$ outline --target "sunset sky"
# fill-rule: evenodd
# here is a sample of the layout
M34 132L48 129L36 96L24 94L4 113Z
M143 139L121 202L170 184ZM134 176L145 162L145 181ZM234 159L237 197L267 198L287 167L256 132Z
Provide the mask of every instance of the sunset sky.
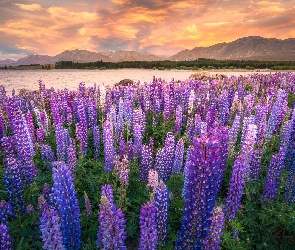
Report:
M197 46L207 46L222 42L229 42L245 36L260 36L268 38L278 38L283 39L295 37L295 0L280 1L206 0L173 1L165 0L98 0L94 1L56 0L51 1L35 0L0 0L0 60L7 59L17 59L34 53L39 54L55 55L65 50L78 49L84 49L97 52L112 50L125 50L146 51L160 55L172 55L185 48L191 49Z

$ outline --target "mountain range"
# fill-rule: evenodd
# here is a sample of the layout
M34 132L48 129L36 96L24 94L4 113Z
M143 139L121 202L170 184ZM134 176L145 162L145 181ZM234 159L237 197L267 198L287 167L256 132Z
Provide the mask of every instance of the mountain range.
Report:
M249 37L240 38L232 42L216 44L208 47L196 47L192 49L185 49L170 57L158 56L148 52L126 51L91 52L84 50L67 50L55 56L41 55L37 55L35 54L26 56L16 61L8 59L4 60L0 60L0 67L9 66L27 65L34 64L53 64L59 61L90 62L102 61L109 62L134 61L154 61L171 60L176 61L195 60L199 58L207 58L223 60L243 60L286 61L295 61L295 38L291 38L283 40L272 38L265 38L257 36L251 36Z

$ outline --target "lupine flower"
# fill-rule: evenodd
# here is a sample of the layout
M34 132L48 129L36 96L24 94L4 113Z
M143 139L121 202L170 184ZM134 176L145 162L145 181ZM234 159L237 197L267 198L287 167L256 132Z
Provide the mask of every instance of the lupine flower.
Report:
M55 161L55 157L50 145L42 144L40 145L41 153L42 161L51 163L51 162Z
M262 116L259 126L257 134L257 146L262 147L265 139L266 133L266 128L267 124L266 123L266 114L265 112Z
M58 160L62 161L66 161L67 153L67 142L65 130L62 126L62 124L56 124L55 126L56 144L57 156Z
M187 150L186 159L184 167L184 173L183 171L184 177L184 184L182 190L182 197L184 198L186 195L187 187L189 179L188 181L188 176L189 166L193 163L189 162L192 160L192 156L194 148L192 145L190 146L189 146Z
M174 132L175 134L179 134L181 131L182 123L183 113L182 108L179 104L176 109L176 116L175 121Z
M168 230L168 210L169 192L167 187L163 181L160 181L159 185L156 187L155 192L155 196L154 198L155 202L156 214L157 228L158 236L158 240L160 244L166 244L167 240Z
M164 158L165 152L164 148L160 148L157 153L156 155L155 170L158 172L160 180L161 179L163 179L165 171L165 163Z
M12 239L12 238L9 233L9 229L10 230L8 226L4 224L0 223L0 245L1 249L6 250L11 250L13 249L13 245L11 241Z
M229 155L231 155L233 154L235 145L237 140L238 134L240 127L240 122L241 118L239 114L238 113L235 117L234 121L231 128L230 127L229 134Z
M142 138L143 136L141 130L141 126L138 124L137 124L133 126L133 135L134 139L133 156L135 157L139 157L141 155L142 147Z
M140 170L139 175L139 179L142 181L147 181L148 177L148 173L149 171L152 167L153 163L153 159L151 150L149 146L147 145L143 145L142 148L141 157Z
M42 211L42 215L40 218L40 226L41 238L43 242L43 249L52 250L62 250L66 249L64 245L63 244L63 238L61 230L61 223L60 216L59 218L57 211L52 208L47 208L49 209L45 209Z
M30 135L33 142L35 141L34 128L34 123L32 114L29 111L26 115L28 128L29 132Z
M104 155L105 161L104 166L104 170L107 171L111 172L113 168L114 162L114 157L116 152L115 150L114 143L113 134L110 122L107 120L106 120L103 125L103 132L104 150Z
M203 248L201 249L208 250L220 250L219 245L222 241L221 238L223 234L224 224L225 220L223 210L222 212L222 207L215 207L213 212L212 221L212 222L208 230L208 234L206 238L203 241Z
M249 124L247 130L245 137L241 144L241 155L244 159L246 164L249 164L253 154L254 146L256 140L257 130L257 126L253 124ZM246 174L249 175L249 173Z
M86 192L84 192L84 199L85 205L86 211L85 209L84 215L88 217L89 216L92 214L92 206L90 202L90 198L89 200L87 193L86 195Z
M244 159L243 159L239 156L235 161L233 166L232 169L232 173L230 181L230 185L228 190L228 194L226 200L225 214L227 219L234 219L236 214L237 213L239 209L242 196L246 178L249 170L249 164L246 163Z
M152 189L153 191L158 187L159 181L158 172L156 170L150 169L148 173L148 182L147 187Z
M126 153L126 144L124 138L121 137L119 140L119 154L120 158L123 158Z
M36 137L38 142L43 142L41 143L45 142L45 133L43 129L41 128L37 128L36 131Z
M45 183L42 189L42 196L46 199L48 199L51 192L50 186L46 183Z
M155 205L153 202L149 202L146 204L142 205L140 212L139 222L140 232L139 246L139 250L152 250L157 248L158 235L157 228L157 223L156 221L157 217Z
M103 185L102 190L101 201L99 206L98 221L99 225L96 244L98 248L99 247L104 250L113 249L127 249L124 243L127 237L126 229L126 221L122 212L121 208L117 209L114 203L113 198L113 191L111 185Z
M229 112L228 95L226 89L223 89L220 97L219 104L218 117L219 123L223 126L224 126L228 123L229 117Z
M172 172L175 173L179 174L182 168L183 163L184 147L184 143L182 139L183 138L181 138L176 145L175 153L174 158L173 168Z
M211 219L215 202L221 185L221 181L223 174L227 156L226 154L227 146L227 130L222 127L217 127L207 135L199 138L195 138L193 142L194 149L192 150L190 159L186 171L186 189L184 193L185 206L182 219L181 228L178 233L178 238L176 242L176 249L188 249L193 248L197 249L202 247L202 242L207 235L211 223Z
M164 167L163 176L160 177L165 181L169 180L171 176L172 172L173 163L174 157L175 139L175 138L172 132L168 132L166 136L166 137L164 145Z
M212 104L208 109L206 116L206 122L208 126L208 128L214 127L213 126L213 125L216 119L216 112L217 114L216 105L214 104Z
M254 180L257 180L259 175L261 159L263 154L262 149L258 148L256 149L254 149L251 159L250 164L250 175L249 177Z
M281 175L281 172L283 168L284 152L280 152L272 156L266 179L264 191L264 199L268 200L272 200L275 199Z
M125 154L121 162L118 156L115 156L114 165L114 172L119 178L120 184L123 185L128 186L129 182L129 172L130 170L128 158Z
M11 205L10 202L4 201L6 200L1 200L0 203L0 223L8 224L8 219L10 216L14 216L13 210Z
M163 116L165 121L169 120L170 116L171 116L172 106L170 96L168 92L166 90L164 93L164 107Z
M74 139L71 139L70 146L68 146L67 151L67 163L70 169L71 173L75 173L77 161L76 150L75 142Z
M6 190L6 194L7 194L12 207L15 214L19 211L24 212L25 208L24 206L23 191L23 183L21 179L21 176L20 167L17 162L14 158L9 156L10 157L6 157L6 166L4 178L4 183Z
M43 195L42 195L38 197L38 209L42 212L48 208L49 208L49 206L46 200Z
M34 206L30 204L26 206L26 213L30 215L32 215L34 212Z
M5 126L1 113L0 116L0 141L5 134Z
M98 158L100 155L100 131L98 126L94 126L93 129L93 133L94 149L94 154L95 158Z
M66 249L80 249L81 245L81 239L80 210L75 190L73 177L68 166L63 162L56 162L56 163L52 170L54 172L52 177L54 181L52 191L54 203L56 210L60 216L61 220L61 227L63 238L63 244Z
M87 111L88 111L87 113L88 117L87 115L88 121L88 128L93 129L95 125L96 127L97 125L97 116L96 103L94 99L90 97L89 97L90 99L88 101Z

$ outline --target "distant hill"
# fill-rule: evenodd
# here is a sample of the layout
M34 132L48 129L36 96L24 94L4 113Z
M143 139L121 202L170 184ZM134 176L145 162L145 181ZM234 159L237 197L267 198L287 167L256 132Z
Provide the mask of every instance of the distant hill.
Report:
M70 61L82 63L85 62L94 62L98 61L111 62L134 61L153 61L164 60L165 58L147 52L127 51L116 51L102 52L96 53L98 52L92 52L85 50L67 50L55 56L41 55L37 55L35 54L27 56L16 61L10 60L0 60L0 67L4 67L5 65L10 66L26 65L37 64L54 64L60 61Z
M53 64L59 61L90 62L102 61L107 62L138 61L152 61L171 60L176 61L195 60L199 58L207 58L225 60L247 60L278 61L295 61L295 38L292 38L283 40L272 38L269 39L257 36L251 36L238 39L232 42L226 43L221 43L207 47L196 47L190 50L188 49L183 50L168 58L147 52L127 51L92 52L85 50L67 50L55 56L41 55L29 55L16 61L11 60L9 59L0 61L0 67L9 66L27 65L34 64Z
M172 56L168 58L175 61L194 60L201 58L207 58L223 60L229 59L234 60L264 60L269 61L273 60L284 61L295 61L295 38L283 40L272 38L269 39L257 36L251 36L238 39L232 42L226 43L221 43L207 47L196 47L190 50L183 50Z
M127 51L126 51L110 51L106 52L99 52L103 55L107 56L113 62L132 61L159 61L167 59L165 58L167 57L159 56L155 55L148 52Z

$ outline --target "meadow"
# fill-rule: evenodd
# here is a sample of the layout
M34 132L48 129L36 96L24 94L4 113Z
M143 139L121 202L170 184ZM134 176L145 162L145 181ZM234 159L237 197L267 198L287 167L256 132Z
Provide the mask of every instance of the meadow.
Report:
M170 82L153 77L149 83L109 87L98 85L87 87L82 81L75 90L56 90L40 80L39 91L7 95L4 86L0 87L0 249L204 249L295 249L295 113L294 109L295 93L295 74L290 72L270 74L258 74L213 79L209 78Z

